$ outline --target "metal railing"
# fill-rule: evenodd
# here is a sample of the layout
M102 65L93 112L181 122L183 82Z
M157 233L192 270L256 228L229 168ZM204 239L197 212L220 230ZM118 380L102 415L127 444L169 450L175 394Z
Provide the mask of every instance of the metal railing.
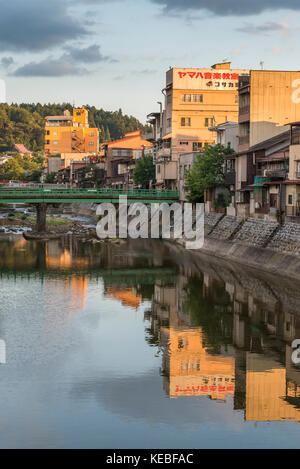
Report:
M300 215L300 207L296 206L286 206L286 211L285 209L286 216L293 217L299 217Z
M44 188L30 189L4 189L0 189L0 200L9 197L21 198L29 196L36 196L49 198L53 196L67 197L73 197L77 198L84 197L96 198L101 196L108 197L118 197L122 195L132 198L142 198L174 199L178 199L179 195L177 190L168 190L170 189L163 190L141 189L116 189L112 188L86 189L48 189Z

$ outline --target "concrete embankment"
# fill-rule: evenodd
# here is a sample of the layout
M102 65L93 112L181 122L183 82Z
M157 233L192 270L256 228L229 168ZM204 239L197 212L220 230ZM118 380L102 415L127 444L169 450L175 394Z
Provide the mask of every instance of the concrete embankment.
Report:
M300 280L300 225L295 223L288 223L281 225L275 222L266 221L259 219L249 218L245 221L239 218L226 216L218 214L207 214L205 217L205 242L203 248L198 251L203 253L251 267L283 276L295 279ZM178 242L185 247L185 241L181 240Z

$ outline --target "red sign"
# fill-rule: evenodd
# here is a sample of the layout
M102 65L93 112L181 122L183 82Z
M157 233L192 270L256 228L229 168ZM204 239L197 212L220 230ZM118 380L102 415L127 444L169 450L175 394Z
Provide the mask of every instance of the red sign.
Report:
M239 78L239 74L237 73L231 73L225 72L227 73L215 72L183 72L179 71L178 74L180 78L189 77L192 79L196 79L198 78L210 80L212 79L221 80L238 80Z

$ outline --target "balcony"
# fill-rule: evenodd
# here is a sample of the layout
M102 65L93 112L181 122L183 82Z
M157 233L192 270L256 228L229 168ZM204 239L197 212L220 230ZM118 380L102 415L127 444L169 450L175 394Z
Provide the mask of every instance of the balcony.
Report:
M170 159L171 157L171 149L169 148L160 148L159 150L158 148L156 155L157 161L159 160Z
M286 178L287 174L285 169L279 169L275 170L276 169L272 170L265 170L264 172L264 176L269 178L273 178L284 179Z

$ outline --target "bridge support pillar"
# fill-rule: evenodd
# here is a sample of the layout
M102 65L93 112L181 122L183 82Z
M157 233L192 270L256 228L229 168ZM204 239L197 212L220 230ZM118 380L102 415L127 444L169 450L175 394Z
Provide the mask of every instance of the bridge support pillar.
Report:
M35 230L36 232L41 233L46 232L46 222L47 208L47 204L45 203L38 203L40 204L36 204L36 212L37 216Z

